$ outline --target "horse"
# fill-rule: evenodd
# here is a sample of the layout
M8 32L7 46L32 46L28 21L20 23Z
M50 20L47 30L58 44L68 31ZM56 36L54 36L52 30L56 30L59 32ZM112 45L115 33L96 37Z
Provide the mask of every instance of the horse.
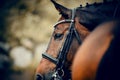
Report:
M120 22L116 20L111 20L113 21L109 21L100 25L93 31L91 33L84 41L81 46L78 50L75 56L72 67L72 80L120 80L118 72L120 71L120 66L119 60L120 54L119 48L120 50L120 36L119 38L120 32Z
M53 0L51 0L55 7L57 9L61 16L57 23L54 26L54 30L52 35L47 49L45 53L42 54L42 58L36 70L36 80L57 80L55 79L62 80L66 80L71 79L71 67L74 56L79 47L87 36L91 33L90 32L100 24L108 19L109 19L114 17L119 18L117 6L115 6L116 2L99 3L89 4L83 7L81 6L74 9L69 9L59 4ZM108 13L112 13L110 14L108 16ZM108 9L106 8L111 7Z

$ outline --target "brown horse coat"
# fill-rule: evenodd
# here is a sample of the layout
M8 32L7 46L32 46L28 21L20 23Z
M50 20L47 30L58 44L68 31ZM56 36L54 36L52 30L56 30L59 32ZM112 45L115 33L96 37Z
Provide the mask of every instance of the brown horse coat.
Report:
M73 62L72 71L72 79L75 80L95 80L98 67L101 60L103 56L109 47L111 42L114 37L113 31L116 23L115 21L110 21L112 22L105 23L96 28L85 40L77 52L77 54L76 54Z

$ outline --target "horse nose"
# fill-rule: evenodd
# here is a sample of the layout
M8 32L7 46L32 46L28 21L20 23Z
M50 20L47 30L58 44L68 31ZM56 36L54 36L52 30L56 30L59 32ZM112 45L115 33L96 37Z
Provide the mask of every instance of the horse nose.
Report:
M36 76L36 80L43 80L43 76L41 74L37 74Z

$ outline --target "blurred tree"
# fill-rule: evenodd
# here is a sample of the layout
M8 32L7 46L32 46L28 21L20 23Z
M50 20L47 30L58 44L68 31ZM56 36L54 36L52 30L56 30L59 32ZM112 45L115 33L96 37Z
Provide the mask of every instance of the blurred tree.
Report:
M12 36L14 35L11 35L10 31L10 27L9 23L7 19L12 16L13 17L15 16L13 15L23 14L29 12L33 12L35 15L36 13L33 8L34 8L36 1L40 1L39 2L42 0L29 0L31 1L27 0L0 0L0 80L10 80L10 76L13 71L12 68L12 64L13 62L11 58L10 57L9 53L9 49L5 46L8 41L9 37L10 39L14 38ZM10 38L11 36L12 38Z
M9 0L1 0L0 3L0 41L1 41L5 42L6 40L6 36L5 38L6 34L5 31L6 33L6 28L7 28L5 24L6 24L6 20L5 20L8 14L9 14L9 10L19 1L15 0L11 0L13 1Z
M5 47L7 39L6 36L6 28L7 30L6 22L6 18L8 14L10 9L17 3L17 0L11 0L13 1L9 0L1 0L0 3L0 80L9 80L9 75L11 72L12 61L10 57L9 56L9 49L8 49Z

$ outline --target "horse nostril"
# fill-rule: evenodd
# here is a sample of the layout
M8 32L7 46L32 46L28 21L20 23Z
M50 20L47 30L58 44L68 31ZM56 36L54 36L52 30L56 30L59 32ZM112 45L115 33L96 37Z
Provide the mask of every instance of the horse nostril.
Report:
M43 80L43 76L41 74L37 74L36 76L36 80Z

